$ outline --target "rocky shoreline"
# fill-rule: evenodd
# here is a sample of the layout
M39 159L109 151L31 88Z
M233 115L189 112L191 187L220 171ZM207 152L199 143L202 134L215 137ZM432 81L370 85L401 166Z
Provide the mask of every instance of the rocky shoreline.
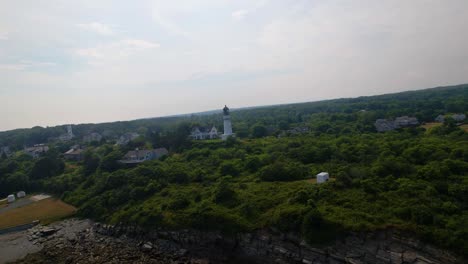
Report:
M104 263L188 263L201 264L210 263L209 259L195 258L190 256L188 251L169 241L166 243L154 244L151 242L144 242L138 241L133 238L123 235L117 238L98 233L95 228L96 224L89 220L70 219L47 226L37 226L27 231L28 240L33 244L41 247L40 251L28 255L24 258L13 263Z
M24 258L13 263L196 263L200 264L217 263L301 263L305 264L322 263L374 263L401 263L436 264L467 263L459 257L406 236L401 231L389 230L370 233L352 234L345 238L338 240L332 245L320 249L309 246L299 238L291 234L282 234L269 230L260 230L254 233L242 234L232 237L227 237L215 232L203 232L192 230L170 231L172 232L156 230L147 231L135 226L118 225L114 226L95 223L90 220L69 219L46 226L39 225L23 232L33 250Z

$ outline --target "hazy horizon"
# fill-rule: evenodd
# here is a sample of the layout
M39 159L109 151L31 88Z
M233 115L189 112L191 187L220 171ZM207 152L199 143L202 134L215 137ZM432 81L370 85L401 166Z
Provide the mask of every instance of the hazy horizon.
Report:
M195 114L201 114L208 113L214 111L219 111L219 113L222 113L224 105L220 105L219 109L203 109L199 111L195 112L191 112L177 113L160 116L153 116L143 117L131 119L126 119L106 120L95 122L68 123L58 124L54 124L43 126L37 125L29 127L21 127L10 129L4 130L0 130L0 132L4 132L19 129L30 129L37 126L44 127L53 127L71 125L93 124L97 124L119 122L129 122L137 120L151 119L160 118L168 118L172 117L185 116ZM464 85L464 82L459 84L455 84L423 88L419 88L415 89L398 91L399 92L384 93L364 95L359 95L352 97L345 97L327 98L318 100L308 101L303 101L280 103L276 103L265 105L249 105L236 107L228 106L231 110L239 110L251 108L256 108L286 105L317 102L331 100L348 99L364 97L368 97L389 94L393 94L401 92L419 91L438 88L448 87L460 85Z
M468 18L465 14L468 9L468 1L460 0L437 1L433 0L398 1L298 1L270 0L248 1L216 0L168 2L164 1L95 1L87 0L73 3L61 0L43 2L19 0L0 4L0 131L37 126L53 126L65 124L98 123L167 116L221 109L225 104L235 108L282 104L373 95L468 83Z

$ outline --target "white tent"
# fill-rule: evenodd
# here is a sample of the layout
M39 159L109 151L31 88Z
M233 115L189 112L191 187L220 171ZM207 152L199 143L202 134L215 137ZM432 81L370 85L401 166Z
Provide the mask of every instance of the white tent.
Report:
M15 201L15 196L13 194L9 194L11 195L8 195L7 199L8 203L11 203Z
M329 173L325 172L322 172L316 175L317 183L323 183L328 181L329 179Z
M17 197L20 198L22 198L26 196L26 193L24 191L20 191L17 193Z

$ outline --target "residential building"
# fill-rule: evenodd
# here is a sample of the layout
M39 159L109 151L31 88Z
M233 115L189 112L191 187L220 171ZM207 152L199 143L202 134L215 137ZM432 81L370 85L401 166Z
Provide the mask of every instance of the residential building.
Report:
M168 150L165 148L157 148L159 149L143 150L136 149L133 151L129 151L123 158L120 162L126 164L136 164L147 161L161 158L163 156L168 155Z
M374 124L378 132L383 132L392 130L396 129L396 128L395 124L393 120L381 119L377 119Z
M295 127L291 129L285 131L288 133L291 134L304 134L309 132L309 127L302 126L304 127Z
M400 117L397 117L394 122L395 122L395 126L398 128L411 126L415 126L419 124L419 123L416 117L413 117L404 116Z
M460 122L466 119L466 115L464 114L454 114L452 115L452 119L453 119L458 122Z
M49 150L49 148L47 145L43 144L37 144L32 147L26 148L24 149L24 153L34 158L38 158Z
M393 130L400 128L408 127L413 126L417 126L419 123L416 117L400 116L402 117L398 117L394 120L384 119L377 119L374 124L378 132L383 132Z
M71 149L64 153L64 158L68 160L75 161L80 161L83 159L84 151L80 146L76 145L71 148Z
M214 126L210 127L212 128L202 127L194 127L191 132L190 137L195 140L215 139L220 137L216 127Z

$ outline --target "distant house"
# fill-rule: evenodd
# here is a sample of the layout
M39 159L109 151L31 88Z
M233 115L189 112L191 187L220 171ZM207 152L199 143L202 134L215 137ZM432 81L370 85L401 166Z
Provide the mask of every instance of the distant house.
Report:
M438 115L435 119L436 122L444 123L445 121L445 117L442 115Z
M394 120L384 119L377 119L374 124L378 132L383 132L393 130L400 128L408 127L412 126L416 126L420 123L419 122L416 117L400 116L402 117L398 117Z
M194 127L190 135L190 138L197 140L214 139L219 138L219 134L216 127L214 126L210 127L212 128L198 127Z
M135 139L139 136L137 133L125 133L117 140L116 144L119 145L125 145L127 144L131 141Z
M466 115L464 114L454 114L450 117L453 117L451 118L458 122L460 122L466 119Z
M400 117L397 117L394 122L395 122L395 124L398 128L405 127L413 126L417 126L419 123L416 117L413 117L404 116Z
M74 145L71 149L64 153L64 158L68 160L76 161L80 161L83 159L84 151L85 150L81 149L77 144L75 147Z
M309 131L309 127L302 126L304 127L295 127L286 131L287 133L295 135L296 134L301 134L308 133Z
M99 142L102 140L102 136L98 133L94 132L89 134L83 137L83 141L84 143Z
M24 149L24 153L34 158L38 158L49 150L49 148L47 145L43 144L38 144L31 147Z
M396 128L395 124L393 120L381 119L377 119L374 124L378 132L383 132L392 130L396 129Z
M316 175L316 179L318 184L326 182L329 180L329 173L327 172L322 172Z
M126 164L136 164L147 161L151 160L158 159L168 154L168 150L165 148L157 148L159 149L143 150L136 149L133 151L129 151L123 158L120 162Z

